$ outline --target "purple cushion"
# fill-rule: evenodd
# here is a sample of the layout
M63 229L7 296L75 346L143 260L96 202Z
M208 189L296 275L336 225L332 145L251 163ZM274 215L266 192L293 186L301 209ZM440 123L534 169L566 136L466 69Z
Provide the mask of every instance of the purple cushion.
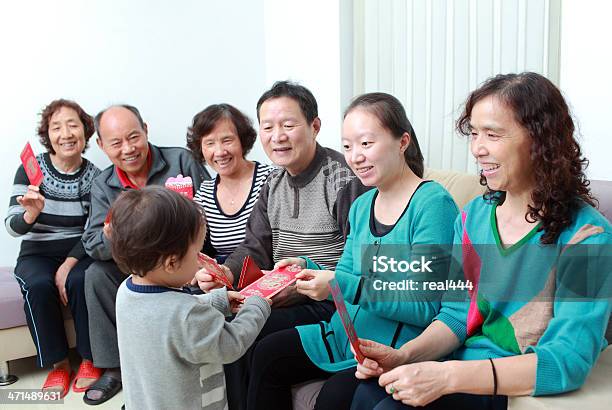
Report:
M21 326L27 324L23 306L23 300L18 283L17 282L13 275L13 267L0 267L0 313L0 329L4 329Z

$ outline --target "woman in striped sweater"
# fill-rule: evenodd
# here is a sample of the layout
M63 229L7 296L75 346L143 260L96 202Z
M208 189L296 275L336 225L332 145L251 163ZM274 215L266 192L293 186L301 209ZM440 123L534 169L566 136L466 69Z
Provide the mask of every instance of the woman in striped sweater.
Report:
M244 239L247 220L259 195L260 190L273 168L253 161L248 161L245 157L252 148L256 138L256 133L249 118L230 104L214 104L195 115L187 134L187 144L198 161L205 161L217 174L216 179L204 181L196 192L195 200L204 209L208 226L206 251L222 263Z
M43 180L40 186L31 185L22 165L17 170L5 224L9 235L22 238L21 248L15 269L15 278L19 282L24 299L24 308L29 328L38 353L38 363L41 367L54 366L44 384L43 389L60 390L62 395L67 394L72 374L68 357L68 343L66 339L61 305L69 306L75 324L77 349L83 359L73 386L73 391L84 391L99 375L99 370L93 367L89 340L88 319L84 295L84 273L92 260L86 255L81 239L89 211L90 201L90 188L100 169L81 156L94 132L93 119L79 105L72 101L60 99L52 102L42 111L40 124L37 131L42 144L48 151L36 157L43 174Z

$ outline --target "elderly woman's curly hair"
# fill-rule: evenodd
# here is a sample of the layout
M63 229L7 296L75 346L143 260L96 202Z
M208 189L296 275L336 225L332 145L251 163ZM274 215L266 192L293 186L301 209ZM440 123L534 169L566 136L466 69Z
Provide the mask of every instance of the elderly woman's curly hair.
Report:
M597 206L591 192L584 171L589 161L583 157L579 145L574 136L575 127L567 104L560 91L550 80L536 73L526 72L519 74L498 75L488 79L468 97L463 111L456 124L459 133L466 136L471 136L470 117L474 105L485 97L495 96L513 112L516 120L527 132L531 140L531 161L536 185L532 193L532 204L524 218L530 222L541 221L541 229L545 230L540 242L544 244L554 243L562 231L572 223L573 216L583 201L592 206ZM488 186L483 198L490 200L498 200L501 205L505 199L505 192L492 191ZM481 175L480 184L486 186L486 178Z
M88 143L95 131L93 117L84 111L84 109L77 103L71 100L63 99L57 99L48 104L40 113L41 119L37 129L37 134L39 137L40 142L47 150L51 154L56 154L52 146L49 135L49 127L52 116L63 107L71 108L76 112L83 126L85 143L83 153L88 147Z

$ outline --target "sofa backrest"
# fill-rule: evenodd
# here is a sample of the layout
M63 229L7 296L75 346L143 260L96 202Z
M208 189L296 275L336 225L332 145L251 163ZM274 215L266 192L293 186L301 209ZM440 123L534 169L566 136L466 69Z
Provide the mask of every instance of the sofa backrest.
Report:
M432 169L426 169L425 172L424 179L433 180L439 183L448 190L459 208L460 210L472 199L483 194L486 188L479 184L479 176L455 171Z

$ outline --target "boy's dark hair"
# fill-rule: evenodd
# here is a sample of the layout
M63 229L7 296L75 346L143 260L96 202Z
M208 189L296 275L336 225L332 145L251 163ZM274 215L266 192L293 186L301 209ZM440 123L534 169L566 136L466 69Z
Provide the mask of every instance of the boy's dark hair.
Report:
M270 99L285 97L291 98L297 102L304 116L310 125L318 115L318 108L316 100L313 94L305 87L296 83L288 81L276 81L271 89L265 92L258 101L256 106L258 123L260 120L260 109L264 102Z
M196 203L177 193L161 186L149 186L139 190L129 190L121 194L114 203L110 211L111 215L111 247L113 259L124 273L142 276L159 266L167 257L174 256L180 259L184 257L190 246L196 241L201 229L206 229L205 219L200 207Z

